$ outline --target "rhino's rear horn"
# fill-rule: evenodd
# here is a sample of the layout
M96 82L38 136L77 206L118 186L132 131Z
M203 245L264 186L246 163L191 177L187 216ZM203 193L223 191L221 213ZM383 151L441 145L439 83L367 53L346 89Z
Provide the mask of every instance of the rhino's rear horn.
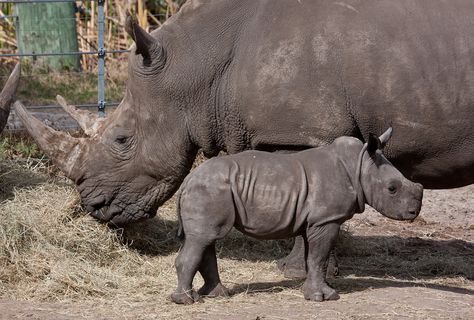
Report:
M86 110L80 110L73 106L67 104L66 100L61 96L57 94L57 101L70 116L77 121L77 122L86 135L91 136L91 137L95 135L103 122L106 118L99 118L91 112Z
M125 29L130 36L134 41L136 45L136 53L142 55L145 63L149 63L155 53L162 54L162 48L158 40L153 37L147 32L142 28L140 27L136 18L128 15L126 19Z

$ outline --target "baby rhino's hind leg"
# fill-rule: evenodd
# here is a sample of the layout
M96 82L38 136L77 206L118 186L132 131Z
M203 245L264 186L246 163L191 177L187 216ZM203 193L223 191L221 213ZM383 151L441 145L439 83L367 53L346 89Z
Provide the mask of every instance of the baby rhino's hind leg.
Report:
M200 272L205 282L203 286L198 291L199 295L203 296L212 297L225 296L229 296L229 290L222 285L219 274L218 269L216 256L215 249L215 243L213 243L205 249L203 258L199 268L199 272Z
M180 304L191 304L200 300L199 294L194 291L192 287L193 280L196 273L203 258L203 254L206 248L210 244L196 237L189 236L191 237L186 237L185 243L178 255L175 261L175 265L178 279L178 285L176 290L170 297L173 302Z
M232 195L227 185L223 182L203 185L198 181L190 180L181 195L180 206L180 215L185 237L185 243L176 260L176 268L178 276L178 288L171 298L175 303L191 304L199 298L199 294L210 296L227 295L227 290L222 285L219 277L215 252L215 241L222 238L232 229L234 221L234 213L231 209L233 205ZM192 290L192 281L198 269L204 278L205 284L197 293Z

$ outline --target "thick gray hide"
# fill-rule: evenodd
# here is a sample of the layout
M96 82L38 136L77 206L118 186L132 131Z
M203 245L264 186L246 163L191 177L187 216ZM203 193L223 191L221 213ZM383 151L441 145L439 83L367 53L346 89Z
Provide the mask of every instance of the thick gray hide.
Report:
M176 261L178 276L178 288L171 298L178 303L190 303L199 297L191 292L192 280L196 271L200 270L206 282L199 294L211 294L226 293L218 277L214 251L214 241L223 237L234 227L245 234L262 239L279 239L302 235L309 250L307 279L304 286L305 298L318 301L336 299L338 294L325 283L324 265L333 246L340 225L356 213L364 211L364 203L368 203L387 217L400 220L416 218L420 211L423 189L421 185L409 181L385 159L378 147L377 137L369 141L367 150L357 138L343 137L328 146L292 154L275 154L258 151L249 151L230 156L219 157L205 162L184 180L178 201L178 213L186 241L182 250Z

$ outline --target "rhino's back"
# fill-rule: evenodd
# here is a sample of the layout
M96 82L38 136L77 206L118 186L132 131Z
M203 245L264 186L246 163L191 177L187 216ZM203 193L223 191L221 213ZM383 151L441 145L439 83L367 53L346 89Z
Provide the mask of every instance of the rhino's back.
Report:
M474 166L474 140L471 130L474 119L474 35L472 28L474 6L470 0L438 0L300 1L278 1L258 1L259 5L242 34L236 47L232 80L234 100L249 132L252 147L258 148L263 145L289 145L316 146L329 143L341 135L368 136L369 131L377 133L390 124L394 127L394 138L387 151L387 156L409 177L433 187L467 183L474 178L464 173Z
M223 188L231 188L235 212L235 227L245 233L260 238L272 239L289 237L298 234L306 223L309 214L313 214L313 223L316 223L314 214L321 210L322 215L315 218L321 220L332 219L325 215L332 210L327 210L333 203L333 198L337 192L332 192L342 183L336 178L341 175L345 177L345 172L338 172L336 157L329 152L329 147L313 149L292 154L279 154L257 151L248 151L233 155L212 159L199 168L194 175L194 179L201 182L205 181L212 189L216 188L216 183L223 184Z

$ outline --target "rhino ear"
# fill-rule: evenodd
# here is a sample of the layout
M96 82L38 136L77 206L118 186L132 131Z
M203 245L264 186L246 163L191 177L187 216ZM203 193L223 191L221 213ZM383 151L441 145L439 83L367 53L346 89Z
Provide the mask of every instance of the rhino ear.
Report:
M376 154L374 153L378 150L376 149L380 149L381 143L381 142L377 136L375 134L371 133L370 132L369 137L367 143L367 152L371 155Z
M153 55L163 55L163 49L161 45L158 41L142 28L140 27L136 18L128 15L126 19L125 29L130 36L134 41L136 45L136 53L142 55L145 64L151 63L151 59L160 58Z
M383 149L385 147L387 143L390 139L392 135L393 130L392 127L389 127L379 138L379 139L381 143L380 149Z

